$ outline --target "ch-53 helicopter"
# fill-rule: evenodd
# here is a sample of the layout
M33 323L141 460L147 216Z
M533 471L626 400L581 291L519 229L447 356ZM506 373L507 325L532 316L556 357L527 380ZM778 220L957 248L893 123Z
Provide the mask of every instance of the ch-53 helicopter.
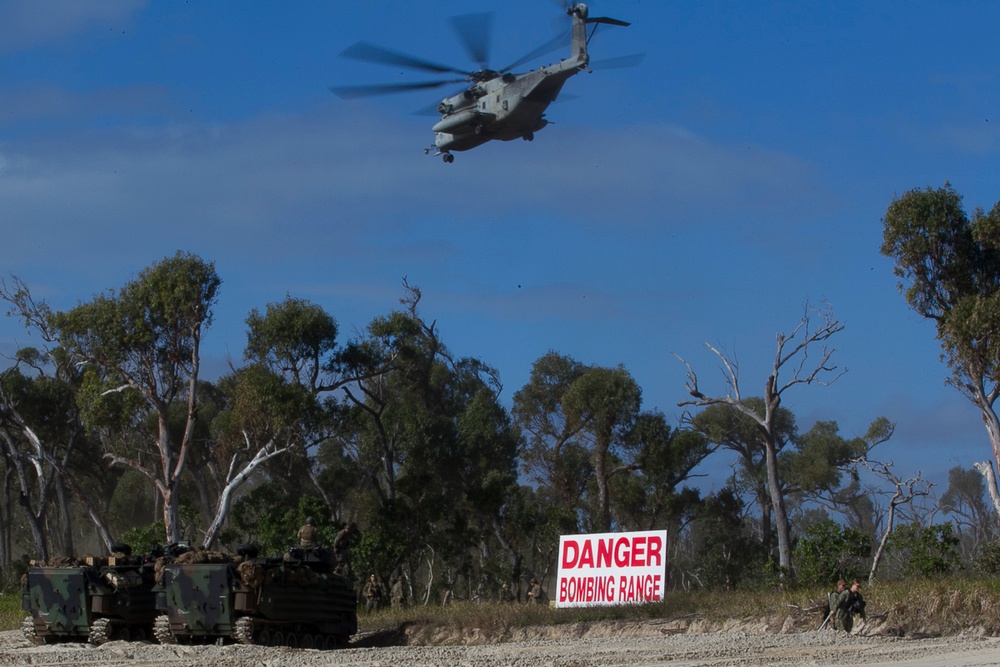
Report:
M589 71L588 44L599 24L629 26L627 22L605 17L589 17L587 5L578 2L567 6L566 12L572 20L569 57L552 64L521 74L509 72L513 68L556 49L556 41L549 42L500 70L487 68L486 39L490 14L473 14L455 17L452 21L470 56L481 67L477 71L466 71L428 61L363 42L356 43L341 53L343 57L443 74L454 73L464 75L461 79L367 86L330 87L331 91L344 99L424 89L462 82L472 83L466 90L442 100L436 107L442 118L432 127L435 134L434 144L423 151L440 155L447 164L454 161L453 151L466 151L492 140L510 141L516 139L533 140L534 134L549 123L544 116L547 108L557 97L567 79L582 71ZM634 65L642 55L622 57L613 65L610 60L607 66ZM594 26L588 35L588 25Z

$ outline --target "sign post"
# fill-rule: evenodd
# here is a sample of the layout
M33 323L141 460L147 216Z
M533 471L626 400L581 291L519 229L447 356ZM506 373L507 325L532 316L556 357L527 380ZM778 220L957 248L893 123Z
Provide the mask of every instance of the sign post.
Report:
M569 607L631 604L662 601L664 594L666 567L666 531L635 532L561 536L555 595L555 607Z

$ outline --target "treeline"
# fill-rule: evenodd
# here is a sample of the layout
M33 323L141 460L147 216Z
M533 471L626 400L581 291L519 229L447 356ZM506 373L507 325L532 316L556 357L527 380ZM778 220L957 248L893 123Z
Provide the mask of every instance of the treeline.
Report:
M181 541L224 550L249 542L272 554L288 547L307 516L316 519L322 543L350 524L354 568L384 579L405 572L416 601L492 596L506 582L517 593L528 579L552 576L559 534L666 529L670 540L669 580L674 587L733 588L781 579L822 582L841 577L951 571L989 555L994 532L981 478L973 471L952 470L953 483L939 502L921 478L900 478L891 465L872 460L871 449L891 436L892 424L877 418L865 438L843 438L835 421L819 422L800 433L794 414L774 402L773 392L811 383L830 369L825 353L817 369L803 373L807 348L824 339L797 336L814 312L785 340L792 375L781 385L778 365L758 398L705 397L691 370L688 404L704 408L673 425L662 412L643 409L641 388L625 368L592 366L553 351L534 361L529 382L514 393L510 410L501 401L501 380L485 360L451 355L434 321L422 316L420 288L403 282L400 308L375 319L355 338L342 341L336 320L318 304L290 296L248 314L243 363L212 383L200 375L200 342L211 324L221 282L212 262L180 252L147 268L129 283L65 311L54 311L16 278L0 284L0 295L43 344L20 350L0 377L0 439L4 485L0 518L0 564L13 577L26 560L109 550L114 542L129 541L136 550ZM691 480L696 466L720 450L736 454L731 476L719 492L704 495ZM831 336L841 328L823 312ZM940 511L954 521L936 523Z

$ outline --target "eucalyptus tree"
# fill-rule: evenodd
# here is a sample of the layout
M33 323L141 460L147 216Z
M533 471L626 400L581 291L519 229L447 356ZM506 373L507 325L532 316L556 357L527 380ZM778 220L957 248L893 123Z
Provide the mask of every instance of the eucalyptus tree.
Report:
M141 409L150 412L157 422L154 434L132 432L130 437L120 437L103 455L113 464L133 468L147 477L162 498L167 540L180 540L178 516L179 490L198 413L197 385L200 371L200 347L203 334L212 322L213 310L221 281L212 263L190 254L180 252L148 267L118 291L110 290L67 311L55 312L43 302L34 302L25 286L6 294L28 323L47 340L58 344L73 362L83 366L82 408L96 428L113 412L121 425L126 421L141 422ZM170 431L170 410L178 401L186 404L183 427L178 434Z
M586 366L569 357L550 351L535 361L532 366L529 382L513 396L513 415L517 424L527 438L521 457L521 464L528 479L534 483L548 488L558 506L577 509L593 473L592 463L578 437L584 425L567 418L564 402L565 396L574 382L586 372Z
M697 441L672 441L670 431L661 415L641 412L641 388L624 367L588 366L558 352L549 352L534 362L528 383L514 395L513 412L517 424L526 435L526 445L522 455L522 464L529 479L545 487L559 506L572 508L578 515L575 528L605 532L613 530L616 500L611 495L616 488L633 495L624 479L644 470L667 481L685 467L678 484L707 453ZM677 465L680 469L667 471L662 465Z
M949 482L946 490L939 499L941 510L952 517L952 521L956 524L966 561L971 561L983 545L993 541L997 533L996 522L990 506L984 478L974 469L966 469L956 465L949 470Z
M636 452L636 469L617 478L615 513L616 523L627 530L649 530L666 527L672 540L678 534L681 518L698 499L698 494L681 485L695 477L695 468L715 451L717 446L700 433L690 429L671 428L661 411L640 412L625 439L629 450Z
M283 461L290 477L302 474L310 480L311 488L323 501L331 522L341 523L347 492L344 487L332 488L320 481L324 471L319 451L336 447L336 436L342 428L342 411L338 401L343 388L358 379L353 373L355 369L344 359L350 356L351 342L344 346L338 344L339 327L334 317L318 304L288 295L283 301L268 304L263 312L254 308L247 317L247 344L243 355L248 362L270 375L270 382L277 382L285 394L299 393L299 400L286 403L282 418L288 427L296 423L298 443L286 449ZM241 374L243 380L264 379L264 373ZM326 452L325 458L337 457L337 453Z
M469 548L486 540L516 487L517 436L498 398L503 387L495 370L478 359L454 357L442 340L436 322L427 322L420 313L421 290L404 282L403 308L372 320L359 339L351 342L339 355L340 373L351 381L343 383L339 429L335 437L363 476L364 485L359 504L368 508L368 526L362 539L378 540L386 551L400 548L414 570L422 554L447 554L452 568L467 568Z
M995 408L1000 392L1000 283L1000 202L987 213L977 207L970 217L962 207L962 197L946 182L942 189L913 189L892 201L883 219L882 254L893 259L900 290L913 311L933 322L946 361L952 373L948 382L979 409L991 444L993 460L975 464L984 477L995 513L1000 517L1000 491L993 463L1000 465L1000 419Z
M757 420L731 405L724 403L711 404L690 418L691 427L716 447L732 451L737 454L737 474L742 486L749 490L760 511L759 538L762 543L769 544L772 537L773 502L769 489L766 468L766 447L764 434ZM777 451L781 452L788 443L793 443L798 432L795 418L792 412L786 408L778 408L773 416L773 437ZM744 399L745 405L757 414L764 414L764 399L751 396Z
M93 522L104 545L109 548L112 542L102 511L103 499L110 497L115 475L109 476L95 467L95 447L87 437L76 402L78 381L72 368L59 354L46 355L33 348L18 351L15 364L0 374L0 438L7 467L18 480L19 502L32 533L36 554L44 561L50 554L50 527L62 526L57 542L63 553L75 553L74 531L75 517L70 496L75 497ZM54 505L58 513L54 517L51 510Z
M229 399L226 408L211 422L213 443L206 463L219 481L220 487L211 522L204 534L203 546L208 547L212 545L228 517L236 493L265 463L303 446L303 434L311 431L310 425L316 418L315 402L302 386L288 384L259 365L252 365L235 372L221 381Z
M692 399L679 402L679 406L697 406L728 405L750 418L759 430L765 449L765 466L769 493L775 518L780 567L785 571L791 570L791 546L790 529L779 477L778 453L782 445L779 425L781 402L786 392L800 385L827 384L837 379L841 374L831 362L834 349L826 347L826 342L844 328L827 307L811 313L808 309L790 334L780 333L776 334L776 350L769 375L764 382L763 403L756 406L746 400L742 393L737 362L709 344L705 344L719 359L723 366L727 390L723 393L713 396L704 395L699 388L698 376L690 364L678 357L688 369L686 387ZM809 351L820 345L818 361L808 366ZM818 326L813 320L813 316L819 319Z

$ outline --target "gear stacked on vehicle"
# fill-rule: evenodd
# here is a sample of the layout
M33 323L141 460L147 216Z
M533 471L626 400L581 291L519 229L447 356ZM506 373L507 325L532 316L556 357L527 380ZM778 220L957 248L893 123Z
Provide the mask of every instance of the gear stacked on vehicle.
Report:
M279 558L257 558L248 554L220 559L210 556L179 559L163 565L157 587L157 607L160 613L155 623L155 634L162 643L202 643L222 640L240 643L327 649L344 645L357 630L356 597L352 581L335 572L333 555L329 550L320 548L293 548Z
M116 545L111 557L57 558L45 563L32 563L22 580L22 610L30 612L21 626L28 641L37 644L65 641L88 641L98 645L114 639L129 640L144 640L151 637L156 614L154 586L155 582L153 563L149 555L133 556L128 545Z
M28 641L37 644L65 641L89 641L97 646L111 640L139 641L155 639L163 644L228 642L327 649L345 645L357 630L356 597L352 581L336 570L333 552L319 548L294 548L277 558L258 558L255 548L246 547L233 554L172 545L154 553L134 557L125 546L111 557L65 558L31 566L22 581L22 608L30 613L21 627Z

